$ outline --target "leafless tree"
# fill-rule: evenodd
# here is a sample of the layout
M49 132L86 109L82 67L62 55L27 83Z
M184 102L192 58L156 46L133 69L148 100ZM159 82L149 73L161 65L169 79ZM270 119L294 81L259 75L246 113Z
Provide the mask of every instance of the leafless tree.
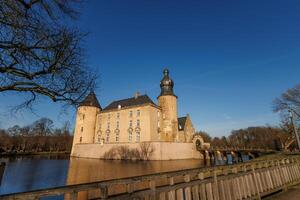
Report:
M78 16L78 12L74 9L74 5L81 0L3 0L0 4L0 92L19 92L24 93L24 102L21 106L31 107L33 102L39 98L45 96L56 102L60 101L69 105L78 103L95 85L96 75L85 65L84 58L84 50L82 47L82 41L85 35L75 28L71 26L71 22Z
M283 114L283 118L288 118L287 115L288 110L293 110L299 117L300 115L300 84L299 84L294 87L289 89L283 93L280 97L275 99L273 103L273 110L276 112L280 112Z

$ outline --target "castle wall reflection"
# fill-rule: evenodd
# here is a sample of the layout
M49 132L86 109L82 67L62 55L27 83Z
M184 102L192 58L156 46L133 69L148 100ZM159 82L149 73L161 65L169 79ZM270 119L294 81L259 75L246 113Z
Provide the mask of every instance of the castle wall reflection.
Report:
M105 160L77 158L73 158L69 159L69 156L62 157L60 156L25 156L23 157L0 158L0 162L4 162L6 163L0 187L0 194L5 194L37 190L38 189L42 189L83 183L120 178L163 172L190 168L201 167L203 166L203 160L184 160L162 161L131 161L109 160Z

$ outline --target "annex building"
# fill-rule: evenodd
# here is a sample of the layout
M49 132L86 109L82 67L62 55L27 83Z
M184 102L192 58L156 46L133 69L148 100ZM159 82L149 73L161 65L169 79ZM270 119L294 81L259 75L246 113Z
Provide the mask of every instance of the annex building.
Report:
M166 68L163 72L163 77L160 83L161 91L157 99L157 104L146 95L141 95L137 93L131 98L114 101L107 106L102 108L94 92L92 92L78 105L76 120L74 136L71 156L78 157L110 159L136 159L159 160L182 159L201 158L202 156L197 150L192 140L195 130L189 115L178 117L177 110L177 97L174 93L174 81L169 77L169 72Z

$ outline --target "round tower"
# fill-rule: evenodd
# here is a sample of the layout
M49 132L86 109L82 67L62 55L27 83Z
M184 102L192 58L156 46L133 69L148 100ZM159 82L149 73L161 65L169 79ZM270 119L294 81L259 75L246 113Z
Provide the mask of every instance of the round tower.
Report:
M95 130L96 126L96 122L98 113L101 111L101 107L94 92L90 92L88 96L80 103L77 109L75 128L74 133L72 149L71 154L72 156L74 153L74 147L76 144L83 143L94 143Z
M161 92L158 98L158 105L161 109L161 119L160 121L161 133L160 133L162 142L163 141L175 141L177 137L178 131L178 126L177 105L177 96L175 95L174 94L173 90L174 84L173 80L169 77L169 71L168 69L164 69L163 74L163 78L160 83Z

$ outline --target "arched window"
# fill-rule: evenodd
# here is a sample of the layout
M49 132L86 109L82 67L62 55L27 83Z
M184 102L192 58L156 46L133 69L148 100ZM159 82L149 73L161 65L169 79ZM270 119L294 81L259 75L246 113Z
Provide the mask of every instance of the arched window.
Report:
M110 130L106 130L106 143L109 143L110 137Z
M140 131L136 132L136 142L140 142L140 132L138 132Z
M133 129L131 128L129 128L128 131L128 141L131 142L132 142Z

